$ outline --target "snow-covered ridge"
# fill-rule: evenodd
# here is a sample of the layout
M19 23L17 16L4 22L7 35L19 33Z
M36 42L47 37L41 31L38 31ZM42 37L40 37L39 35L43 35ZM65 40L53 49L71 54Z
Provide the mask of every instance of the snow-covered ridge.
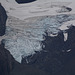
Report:
M8 15L9 16L13 16L22 20L30 17L40 16L51 15L55 15L60 13L57 13L58 10L62 8L62 6L67 6L71 4L71 2L54 2L50 0L42 1L44 0L38 0L34 2L25 4L19 4L14 1L16 0L9 1L11 0L0 0L1 3L6 10ZM69 12L68 13L69 15Z

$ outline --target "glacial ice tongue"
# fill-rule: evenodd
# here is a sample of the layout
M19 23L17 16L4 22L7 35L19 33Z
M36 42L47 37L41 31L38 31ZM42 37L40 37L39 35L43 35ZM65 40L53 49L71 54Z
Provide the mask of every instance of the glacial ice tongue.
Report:
M69 20L75 19L73 15L58 15L56 16L48 16L50 17L46 16L40 17L31 18L24 20L20 20L17 18L10 16L8 18L6 28L6 32L5 36L7 36L7 38L5 38L5 48L10 51L11 55L12 54L16 61L20 62L21 63L22 58L25 58L23 57L31 55L35 54L36 51L41 51L42 49L42 45L44 44L40 44L42 43L40 42L44 40L43 35L45 35L45 31L47 31L49 33L58 33L59 31L59 29L58 29L63 23L64 22L68 21Z
M39 41L27 39L23 37L16 37L18 38L14 40L12 39L7 39L6 42L6 47L11 53L15 59L19 62L21 62L22 57L24 57L35 53L35 51L37 51L41 50L41 45Z

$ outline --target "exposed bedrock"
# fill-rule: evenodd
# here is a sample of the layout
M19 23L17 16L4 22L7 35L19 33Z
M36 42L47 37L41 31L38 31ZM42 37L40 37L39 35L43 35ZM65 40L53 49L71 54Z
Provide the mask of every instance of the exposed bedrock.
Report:
M5 49L3 45L0 45L0 75L9 75L10 71L13 69L16 62L8 50Z
M6 25L7 15L5 10L3 6L0 4L0 36L4 35L5 33Z
M65 8L69 11L72 11L72 8L67 7Z
M25 3L29 3L37 0L15 0L16 2L20 4Z
M44 71L48 72L52 75L64 75L62 74L67 75L67 74L71 75L75 74L74 70L75 68L74 61L75 63L75 27L73 26L71 27L67 30L65 31L68 33L68 37L66 41L64 41L64 38L63 31L60 31L58 34L58 36L52 37L47 35L47 34L46 32L45 39L46 40L42 41L42 42L44 46L42 51L40 52L36 52L36 54L32 56L28 56L28 57L22 59L22 64L26 64L31 65L40 69Z

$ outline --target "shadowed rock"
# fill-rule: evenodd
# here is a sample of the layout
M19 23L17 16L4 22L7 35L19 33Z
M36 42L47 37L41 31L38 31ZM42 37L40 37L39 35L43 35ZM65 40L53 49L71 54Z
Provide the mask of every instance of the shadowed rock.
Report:
M3 6L0 4L0 36L4 35L5 34L6 26L7 15L5 10Z
M9 51L5 49L3 45L0 45L0 75L9 75L10 71L13 69L15 62L14 58L12 57Z

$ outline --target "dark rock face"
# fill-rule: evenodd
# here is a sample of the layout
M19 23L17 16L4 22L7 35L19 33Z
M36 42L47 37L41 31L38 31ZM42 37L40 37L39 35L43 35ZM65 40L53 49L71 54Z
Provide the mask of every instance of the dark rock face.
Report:
M75 70L75 64L74 66L75 58L75 27L73 26L71 27L70 28L70 29L66 31L68 33L68 37L67 41L64 41L64 39L63 32L61 31L57 34L59 35L55 37L51 37L47 35L47 32L45 38L47 38L43 41L41 42L46 46L42 49L44 50L40 52L36 52L36 54L32 56L29 56L22 60L22 64L26 64L26 59L28 62L27 64L30 65L37 67L37 68L49 73L51 75L65 75L69 74L70 75L74 75L75 73L74 68ZM68 50L71 49L71 50L69 53Z
M20 4L25 3L29 3L37 0L15 0L16 2Z
M66 8L69 12L72 11L72 8L66 7Z
M15 62L14 58L11 56L10 52L3 47L3 45L0 45L0 75L9 75L10 71L13 69Z
M42 69L34 68L33 66L29 65L19 64L20 65L16 65L14 69L11 71L10 75L51 75L46 72L41 70Z
M6 26L7 15L5 10L1 4L0 5L0 36L4 35L5 34Z

